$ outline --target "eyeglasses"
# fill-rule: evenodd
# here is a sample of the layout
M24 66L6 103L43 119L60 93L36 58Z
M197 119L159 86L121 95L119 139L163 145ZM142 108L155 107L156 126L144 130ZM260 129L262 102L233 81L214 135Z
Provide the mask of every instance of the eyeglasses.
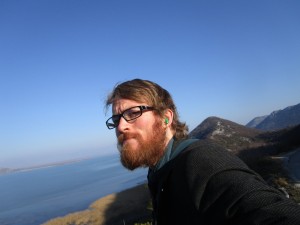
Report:
M143 111L148 110L154 110L154 108L149 106L136 106L128 109L127 109L120 114L114 115L107 120L106 123L106 127L107 125L108 129L112 129L116 128L119 124L121 117L122 117L128 122L133 120L136 119L142 115Z

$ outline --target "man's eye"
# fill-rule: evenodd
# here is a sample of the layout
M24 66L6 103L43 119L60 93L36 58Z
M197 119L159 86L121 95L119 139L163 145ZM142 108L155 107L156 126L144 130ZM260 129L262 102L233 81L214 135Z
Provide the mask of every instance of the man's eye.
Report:
M139 115L139 111L132 111L128 112L128 117L133 118Z

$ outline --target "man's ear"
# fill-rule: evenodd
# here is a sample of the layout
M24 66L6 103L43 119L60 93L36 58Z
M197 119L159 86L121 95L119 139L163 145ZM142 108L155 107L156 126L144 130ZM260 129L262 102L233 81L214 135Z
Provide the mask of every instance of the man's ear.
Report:
M165 120L165 124L168 124L169 122L169 120L166 116Z
M171 109L167 109L164 114L164 124L168 126L170 126L172 124L173 118L173 111Z

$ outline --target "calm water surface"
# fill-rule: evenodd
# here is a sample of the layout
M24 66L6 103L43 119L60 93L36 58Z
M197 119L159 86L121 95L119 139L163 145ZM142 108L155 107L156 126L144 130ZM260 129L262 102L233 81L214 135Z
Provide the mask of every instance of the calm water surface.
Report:
M69 164L13 173L0 176L0 225L37 225L57 216L62 216L75 211L86 209L94 201L103 196L129 188L146 181L147 169L139 169L133 172L124 169L120 164L118 155L113 155L109 156L104 156Z

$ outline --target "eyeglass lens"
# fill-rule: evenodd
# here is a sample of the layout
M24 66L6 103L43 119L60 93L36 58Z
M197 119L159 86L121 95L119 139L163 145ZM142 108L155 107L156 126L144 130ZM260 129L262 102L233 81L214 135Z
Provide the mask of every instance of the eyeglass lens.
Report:
M113 129L113 128L117 127L120 121L121 117L123 117L127 122L135 119L141 116L143 110L148 109L152 110L153 109L152 107L144 106L136 106L131 108L130 108L124 111L122 114L114 115L106 121L106 124L109 129Z

